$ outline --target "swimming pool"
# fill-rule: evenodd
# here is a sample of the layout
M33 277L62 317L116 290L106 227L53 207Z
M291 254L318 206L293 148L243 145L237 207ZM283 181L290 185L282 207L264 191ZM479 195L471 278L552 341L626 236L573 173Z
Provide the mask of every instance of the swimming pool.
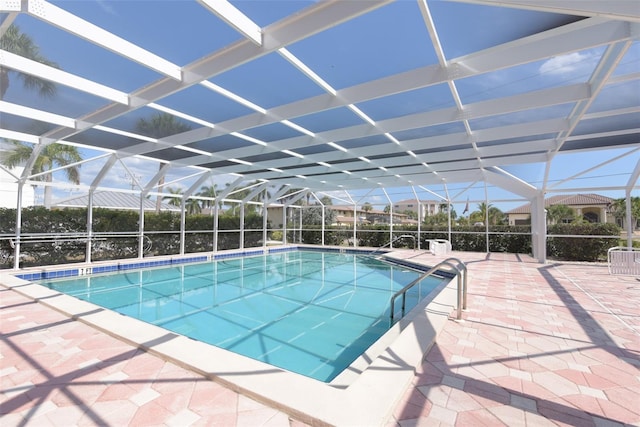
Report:
M389 329L389 302L392 294L420 276L420 271L382 261L355 253L324 252L299 250L247 257L223 259L208 262L41 281L42 285L197 340L294 372L329 383ZM425 280L408 295L407 304L409 309L441 283L441 278L433 277Z

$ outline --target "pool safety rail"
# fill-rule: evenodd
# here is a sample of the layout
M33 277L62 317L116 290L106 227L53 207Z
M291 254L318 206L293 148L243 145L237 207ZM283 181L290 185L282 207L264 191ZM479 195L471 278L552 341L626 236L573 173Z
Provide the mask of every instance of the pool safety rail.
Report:
M609 274L614 275L621 275L640 276L640 249L637 248L617 246L619 247L613 247L608 250L608 264Z
M123 232L124 233L104 233L100 232L89 235L85 233L69 233L65 234L53 233L38 233L8 238L0 238L0 240L4 240L8 241L10 248L15 250L16 246L35 244L43 244L52 245L53 249L57 249L64 245L85 245L89 244L96 245L100 248L107 248L112 244L108 241L119 238L134 238L138 239L142 238L143 243L142 248L144 254L148 253L152 250L153 242L150 237L144 234ZM8 260L9 256L6 253L4 259Z
M432 275L446 266L451 268L455 273L457 280L457 307L456 320L462 320L462 310L467 308L467 267L461 260L451 257L440 262L435 266L431 268L419 277L394 294L391 298L390 303L390 325L393 325L395 314L395 302L398 297L402 295L401 317L405 316L406 298L406 293L412 288L426 278Z

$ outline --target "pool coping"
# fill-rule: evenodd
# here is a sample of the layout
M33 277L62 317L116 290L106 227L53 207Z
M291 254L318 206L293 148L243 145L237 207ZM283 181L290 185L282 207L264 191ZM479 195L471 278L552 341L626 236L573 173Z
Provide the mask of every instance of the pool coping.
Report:
M361 358L370 360L368 366L353 365L349 368L352 379L342 384L339 376L331 385L291 372L203 343L61 293L17 277L15 272L0 272L0 284L66 315L164 359L203 375L231 389L284 412L296 419L314 426L335 425L363 425L372 426L385 425L414 376L416 369L435 341L436 336L444 326L456 303L455 280L446 281L433 292L434 298L419 305L392 328L385 336L394 338L393 343L383 349L370 349ZM264 252L304 249L309 249L305 244L278 248L269 247ZM224 251L206 256L239 256L239 251ZM401 260L403 251L385 253L385 257ZM252 254L264 253L261 249L248 251ZM48 271L56 270L51 266Z

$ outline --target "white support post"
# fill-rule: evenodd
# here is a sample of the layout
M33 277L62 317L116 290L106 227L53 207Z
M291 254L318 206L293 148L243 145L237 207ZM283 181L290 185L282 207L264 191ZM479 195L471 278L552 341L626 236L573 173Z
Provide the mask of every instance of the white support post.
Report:
M448 239L450 243L452 240L452 231L451 212L451 202L448 198L447 203L447 207L448 213L447 211L448 221Z
M266 201L263 201L263 246L267 247L268 228L267 230L268 223L267 219L268 215L267 205ZM264 199L266 200L266 196Z
M420 243L421 229L422 215L423 207L421 202L420 204L420 200L416 197L418 208L418 215L417 236L417 249L420 250Z
M144 258L144 197L142 191L140 194L139 216L138 247L138 258Z
M282 228L283 240L283 244L287 245L287 207L286 203L283 203L282 214Z
M533 257L537 259L540 263L546 263L546 242L547 238L546 219L545 201L543 192L538 192L534 199L531 200L531 217L532 247Z
M321 235L321 243L323 247L325 244L325 232L326 228L325 223L325 211L326 207L323 203L322 206L322 216Z
M486 253L490 253L490 247L489 220L489 205L487 185L486 180L484 184L485 196L485 220L484 218L485 226L485 233L486 249Z
M184 255L185 251L186 223L186 203L187 197L183 197L181 203L181 207L180 230L180 249L179 251L180 255Z
M627 247L632 249L633 245L633 231L634 227L632 214L631 203L631 191L629 187L625 192L626 212L626 216L627 238Z
M239 247L240 249L244 249L245 226L245 204L243 201L240 206L240 236Z
M389 247L393 249L393 230L394 226L393 213L393 203L390 203L390 209L389 214L390 212L389 235Z
M88 194L87 219L87 227L86 225L87 233L87 237L85 257L85 262L89 263L91 262L92 254L93 226L92 228L93 214L93 199L94 193L92 188Z
M15 234L14 257L14 269L19 269L20 253L21 246L20 239L21 241L22 217L22 207L23 189L24 183L21 179L18 183L17 194L17 204L16 213Z
M353 225L353 246L355 247L357 246L356 241L357 243L357 219L358 221L357 214L357 204L354 203Z
M219 216L219 203L217 197L214 201L214 205L213 226L213 252L217 252L218 248L218 238Z

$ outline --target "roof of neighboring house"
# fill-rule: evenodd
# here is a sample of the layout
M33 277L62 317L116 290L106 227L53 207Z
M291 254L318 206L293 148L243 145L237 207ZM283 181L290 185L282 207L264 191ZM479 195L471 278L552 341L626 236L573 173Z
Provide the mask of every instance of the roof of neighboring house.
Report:
M140 197L134 194L105 191L95 191L93 197L93 206L97 208L117 209L126 210L136 210L140 209ZM88 194L79 196L75 196L55 202L53 207L62 208L69 207L71 208L88 207ZM156 201L144 198L143 201L143 209L146 211L155 211L156 207ZM167 203L161 203L161 211L180 211L180 207L171 205Z
M549 197L545 199L545 206L559 205L576 206L608 206L614 199L604 196L596 194L574 194L572 195L558 195ZM518 207L506 212L508 214L528 214L531 212L530 203Z
M353 205L326 205L325 207L330 210L339 211L353 212L355 210L354 209ZM372 209L368 211L366 211L360 207L356 207L356 212L360 214L367 214L384 213L384 211L380 210Z
M354 217L348 216L337 215L336 218L336 222L339 223L346 223L353 224L354 220ZM357 222L364 223L368 223L370 222L365 219L361 220L360 220Z

